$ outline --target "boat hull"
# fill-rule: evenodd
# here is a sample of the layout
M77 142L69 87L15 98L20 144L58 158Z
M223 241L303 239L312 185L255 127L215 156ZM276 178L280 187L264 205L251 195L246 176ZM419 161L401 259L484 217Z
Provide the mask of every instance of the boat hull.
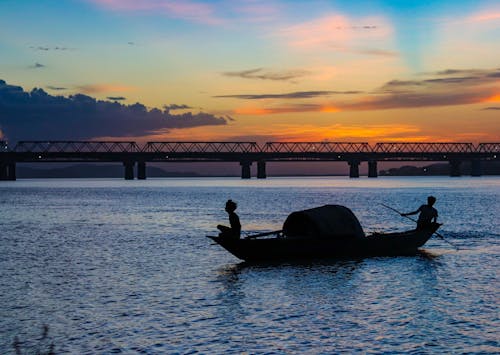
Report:
M261 239L230 239L208 236L213 240L239 259L247 261L310 259L380 256L413 255L421 248L439 227L436 222L427 228L399 233L381 234L375 234L362 238L349 238L332 240L326 239L315 239L278 237Z

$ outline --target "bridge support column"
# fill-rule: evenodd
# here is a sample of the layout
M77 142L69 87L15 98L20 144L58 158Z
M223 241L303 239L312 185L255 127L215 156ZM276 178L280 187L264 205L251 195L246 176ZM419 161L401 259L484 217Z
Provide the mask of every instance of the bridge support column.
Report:
M478 177L482 175L481 164L481 160L477 159L473 159L471 162L471 176L476 177Z
M359 178L359 168L360 162L357 160L350 160L348 163L350 167L349 177L352 178Z
M141 161L139 161L137 167L137 179L141 180L145 180L146 178L146 163Z
M369 161L368 162L368 177L373 178L379 177L378 176L377 161L371 160Z
M244 179L250 179L251 177L251 170L250 168L252 163L248 161L241 161L240 164L242 168L241 178Z
M260 179L264 179L267 177L266 172L266 162L262 160L257 162L257 178Z
M460 177L461 175L461 168L460 170L461 161L459 160L452 160L448 163L450 163L450 176L453 177Z
M0 163L0 181L5 181L10 180L12 181L16 180L16 163L14 162L7 163L3 162L5 163Z
M0 181L4 181L9 179L7 179L8 173L7 164L5 163L0 163Z
M133 180L134 178L134 168L135 162L127 161L123 163L125 171L124 172L124 176L125 180Z
M7 164L7 180L15 181L16 179L16 163L14 162Z

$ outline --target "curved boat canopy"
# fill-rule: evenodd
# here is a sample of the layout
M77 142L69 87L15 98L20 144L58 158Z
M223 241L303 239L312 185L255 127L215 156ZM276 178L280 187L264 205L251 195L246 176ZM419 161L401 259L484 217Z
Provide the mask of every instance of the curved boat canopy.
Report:
M349 208L339 205L326 205L320 207L294 212L289 215L285 221L283 227L283 232L286 237L296 238L333 239L358 238L365 238L363 230L357 218Z

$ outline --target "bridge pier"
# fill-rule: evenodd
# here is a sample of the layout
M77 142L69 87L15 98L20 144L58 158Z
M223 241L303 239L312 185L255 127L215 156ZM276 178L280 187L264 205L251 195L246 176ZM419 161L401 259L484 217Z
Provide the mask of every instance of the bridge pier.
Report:
M251 169L250 169L252 162L246 161L240 161L240 164L242 168L241 178L244 179L250 179L251 177Z
M146 178L146 162L140 161L139 160L137 167L137 179L141 180L145 180Z
M7 180L8 173L7 166L5 163L0 163L0 181L3 181Z
M267 177L266 172L266 162L263 160L261 160L257 162L257 178L260 179L264 179Z
M10 180L11 181L15 181L16 179L16 163L14 162L11 162L7 163L0 163L0 181L6 181Z
M450 167L450 176L453 177L460 177L461 175L461 168L460 170L461 161L459 160L451 160L449 161Z
M482 175L481 162L481 160L477 159L473 159L471 162L471 176L476 177L478 177Z
M369 160L371 161L368 161L368 177L370 178L374 178L378 177L377 161L373 160Z
M124 163L123 161L124 169L124 176L125 180L133 180L134 178L134 168L135 162L131 161L125 161Z
M349 160L348 163L350 167L349 177L352 178L359 178L359 168L360 162L357 160Z

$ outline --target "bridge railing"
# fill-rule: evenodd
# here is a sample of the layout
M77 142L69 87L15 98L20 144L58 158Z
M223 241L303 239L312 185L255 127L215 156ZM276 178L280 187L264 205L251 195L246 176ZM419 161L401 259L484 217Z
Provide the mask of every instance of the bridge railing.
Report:
M6 141L1 141L0 139L0 152L7 152L8 150L8 145Z
M376 143L373 149L373 152L380 153L472 153L476 151L475 146L471 143Z
M142 152L153 153L230 153L257 153L261 150L256 142L147 142L145 146L143 147Z
M368 143L342 142L266 142L263 148L263 152L268 153L369 153L371 149Z
M492 153L496 154L496 153L500 154L500 143L481 143L479 144L478 145L476 151L482 153Z
M128 153L141 151L135 142L116 141L112 142L96 141L19 141L14 149L15 152L26 153Z

